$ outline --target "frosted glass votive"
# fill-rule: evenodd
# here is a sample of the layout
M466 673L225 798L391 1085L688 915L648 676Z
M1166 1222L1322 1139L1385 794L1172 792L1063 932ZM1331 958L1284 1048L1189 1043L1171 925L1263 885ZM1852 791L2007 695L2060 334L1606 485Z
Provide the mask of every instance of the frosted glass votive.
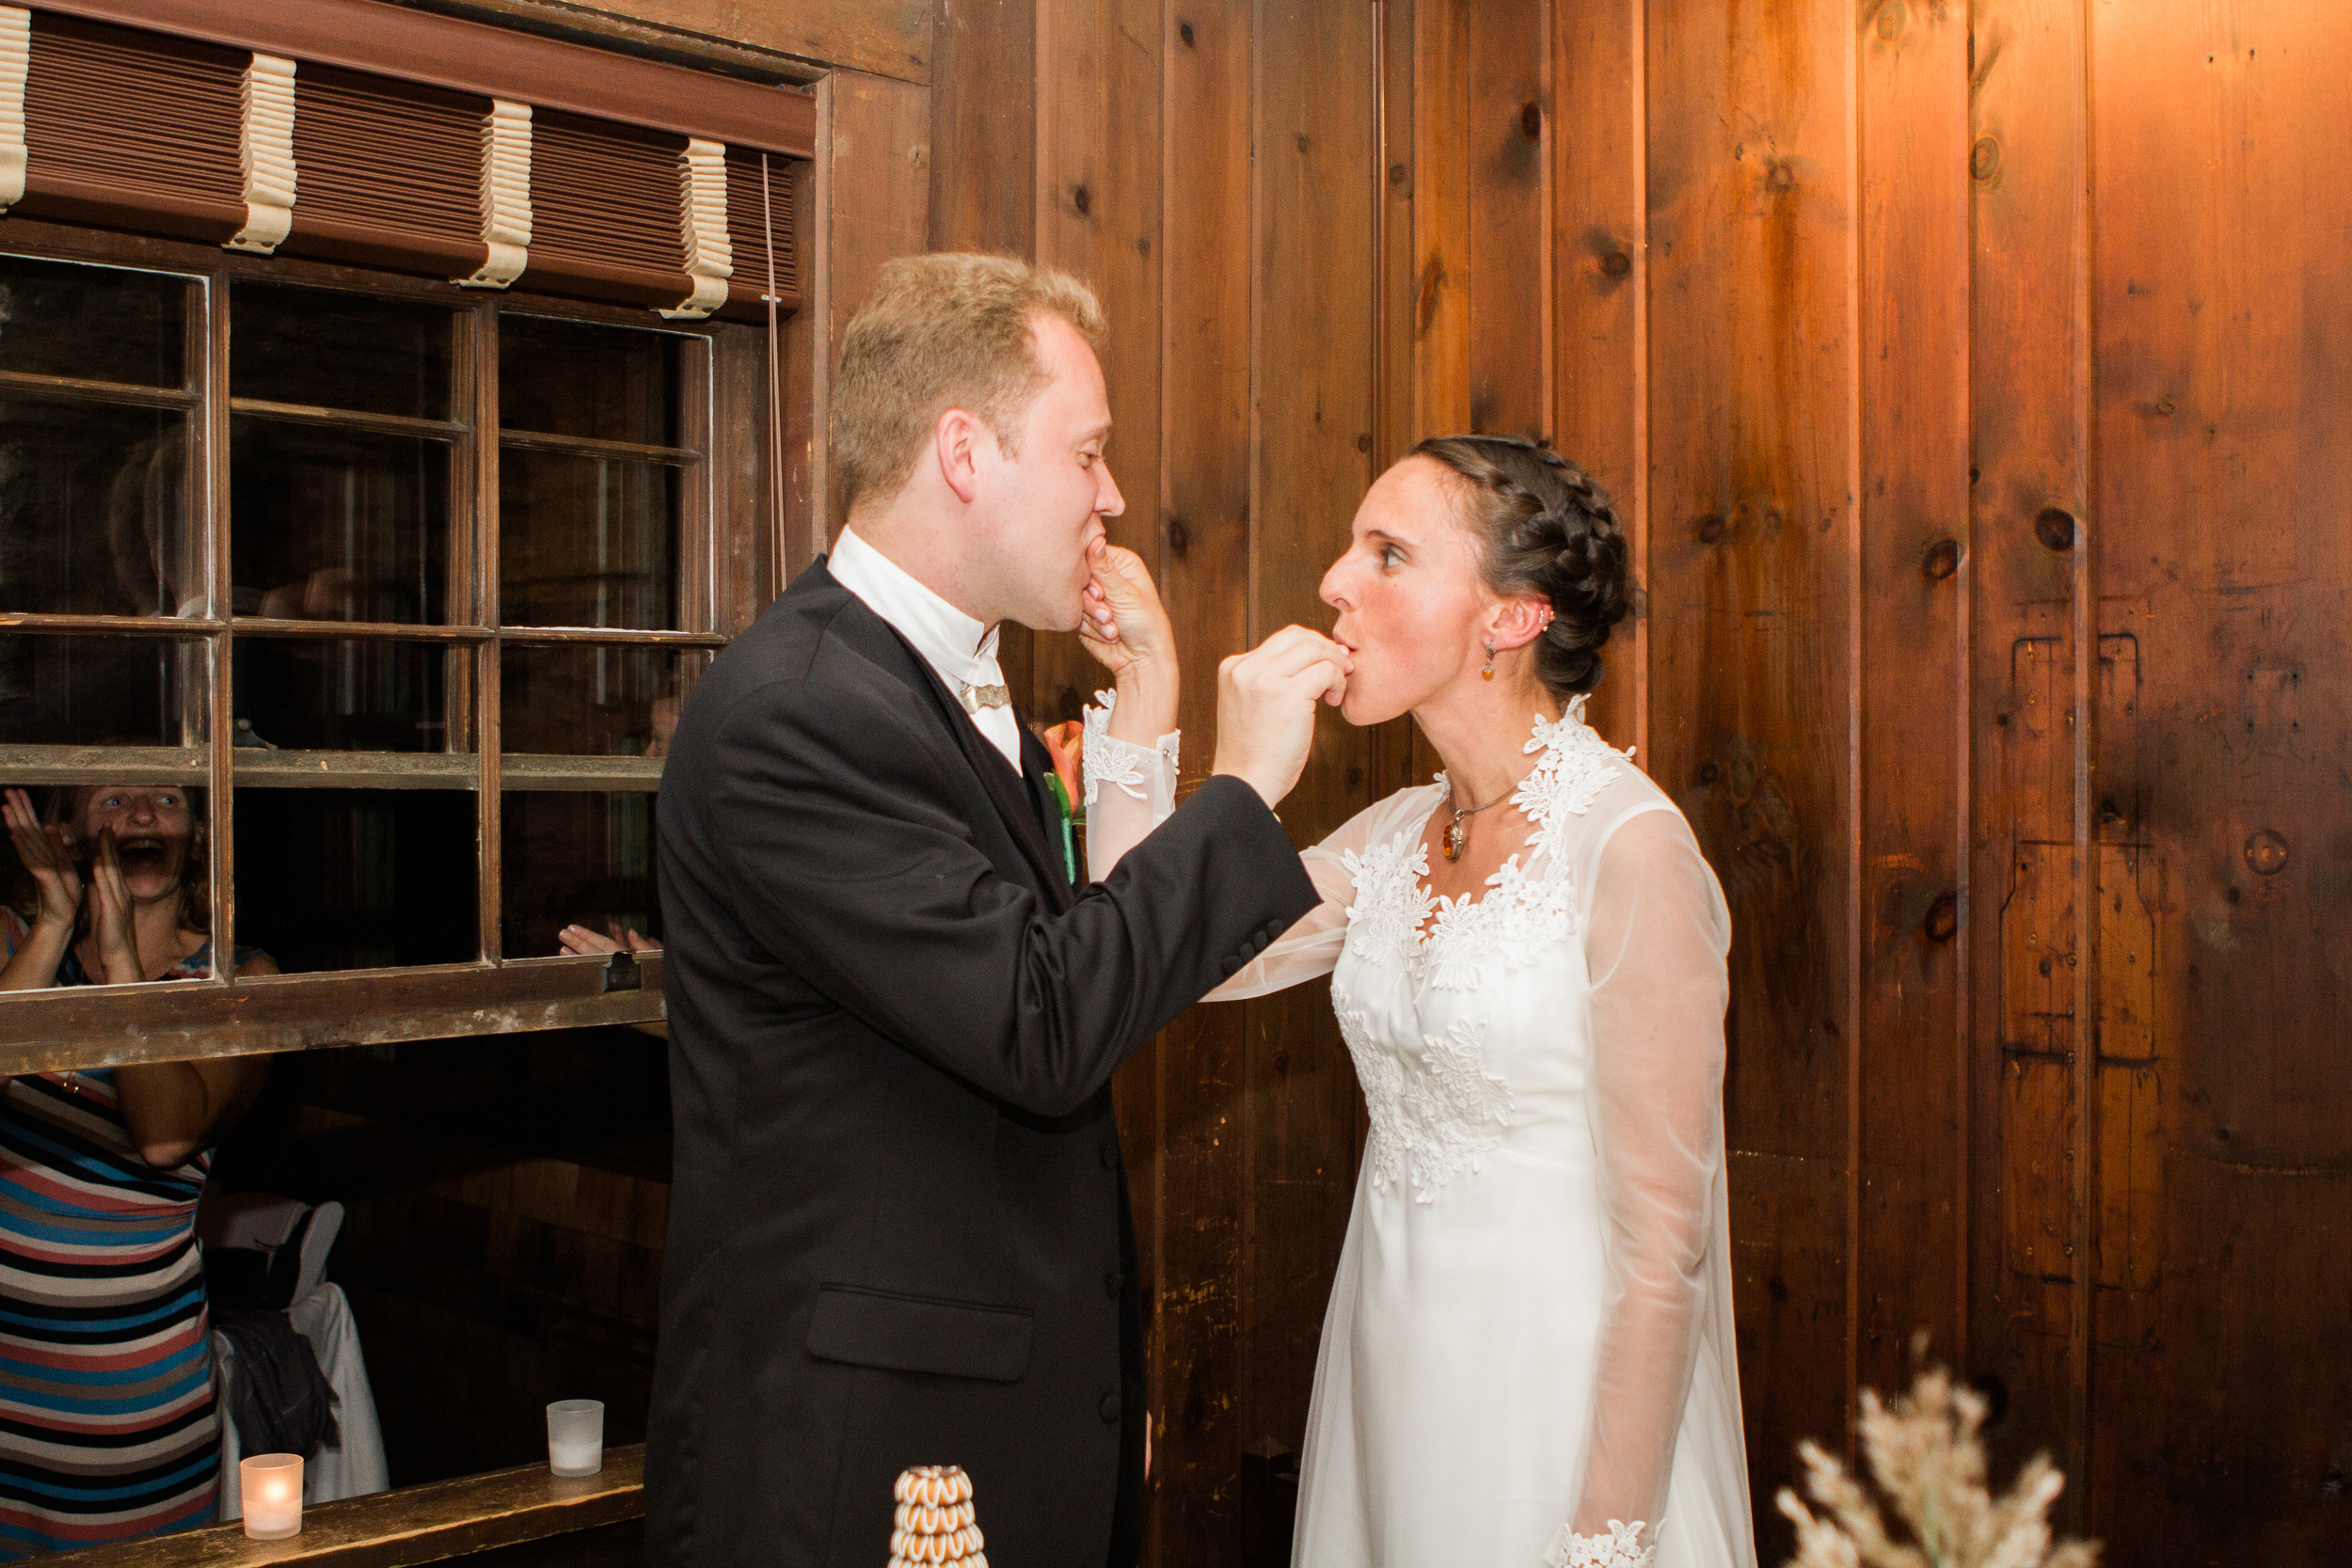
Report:
M275 1453L244 1457L240 1463L244 1534L255 1540L278 1540L293 1537L300 1532L303 1488L303 1457L294 1453Z
M571 1400L553 1402L547 1406L550 1467L553 1474L563 1477L582 1477L596 1474L601 1469L603 1402L592 1400Z

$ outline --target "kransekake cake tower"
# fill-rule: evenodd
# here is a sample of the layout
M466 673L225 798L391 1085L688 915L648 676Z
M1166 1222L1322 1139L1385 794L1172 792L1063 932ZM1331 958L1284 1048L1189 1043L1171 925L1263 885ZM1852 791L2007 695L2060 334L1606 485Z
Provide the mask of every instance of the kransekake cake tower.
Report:
M961 1568L987 1568L982 1534L977 1524L971 1480L961 1467L930 1465L904 1470L893 1488L897 1503L888 1568L928 1568L931 1565L957 1565Z

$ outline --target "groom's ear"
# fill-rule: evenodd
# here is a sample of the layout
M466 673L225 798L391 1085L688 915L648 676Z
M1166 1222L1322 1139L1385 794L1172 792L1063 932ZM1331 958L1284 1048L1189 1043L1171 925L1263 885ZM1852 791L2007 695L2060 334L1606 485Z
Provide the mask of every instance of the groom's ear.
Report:
M933 440L934 454L943 481L961 501L969 505L977 493L980 443L993 439L983 423L962 408L951 407L941 415L934 428Z

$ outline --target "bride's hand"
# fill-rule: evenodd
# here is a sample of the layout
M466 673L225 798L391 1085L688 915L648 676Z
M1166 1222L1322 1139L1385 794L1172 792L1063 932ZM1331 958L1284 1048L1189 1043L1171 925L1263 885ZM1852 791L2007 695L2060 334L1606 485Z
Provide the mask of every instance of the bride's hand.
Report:
M1115 675L1144 666L1163 666L1171 673L1175 670L1175 644L1169 620L1147 568L1135 551L1102 542L1091 552L1092 577L1085 592L1080 631L1086 649Z

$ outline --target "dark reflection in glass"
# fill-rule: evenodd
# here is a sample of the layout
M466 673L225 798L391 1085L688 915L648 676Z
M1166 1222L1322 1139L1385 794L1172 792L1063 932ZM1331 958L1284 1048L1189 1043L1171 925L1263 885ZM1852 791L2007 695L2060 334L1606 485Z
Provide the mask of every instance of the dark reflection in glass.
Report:
M663 648L508 644L501 652L501 747L507 752L598 755L660 756L665 753L687 692L708 656Z
M200 546L186 504L184 416L169 411L86 403L14 400L0 403L0 611L173 616L200 597Z
M237 746L257 749L437 752L447 743L447 650L436 644L248 637L234 641L233 673Z
M678 470L664 465L511 448L501 452L500 603L505 625L676 629L680 487Z
M154 388L179 388L184 382L188 279L167 275L0 256L0 370Z
M449 448L442 441L241 417L231 421L231 563L235 613L276 618L438 624L443 617L448 568Z
M242 788L234 801L236 909L239 942L266 948L287 971L342 970L473 960L479 955L473 796L462 791Z
M0 743L42 746L199 747L205 738L207 650L199 639L21 634L0 637Z
M686 341L674 334L505 314L500 318L500 415L501 428L672 448L689 443L681 438L677 390Z
M662 930L653 874L654 794L516 791L505 794L502 806L503 951L509 957L546 956L562 952L558 933L575 923L600 934L618 927L659 941Z
M232 396L328 408L439 420L450 418L453 320L448 309L313 289L240 283L231 290L230 370Z

